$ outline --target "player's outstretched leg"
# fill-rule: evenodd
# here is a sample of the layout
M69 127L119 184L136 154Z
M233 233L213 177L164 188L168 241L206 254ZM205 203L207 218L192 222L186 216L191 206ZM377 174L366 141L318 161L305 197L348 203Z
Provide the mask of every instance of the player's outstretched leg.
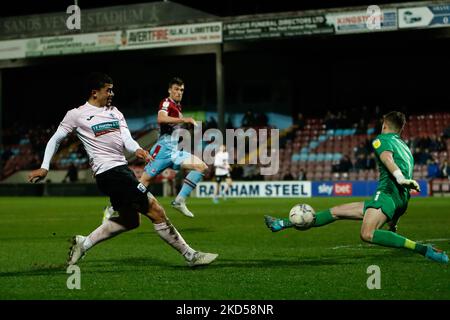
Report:
M287 218L278 218L267 215L265 215L264 218L266 226L273 232L277 232L288 228L292 228L296 226ZM323 211L316 213L316 218L312 227L319 227L330 223L336 220L332 215L329 208L328 210Z
M360 220L363 218L363 214L364 202L355 202L333 207L329 209L315 213L316 218L312 227L321 227L340 219L353 219ZM264 218L266 225L272 232L276 232L285 229L295 227L290 221L289 218L277 218L266 215Z
M164 210L157 200L153 196L149 199L151 200L149 211L145 215L151 219L155 229L159 236L163 240L179 252L184 258L189 266L193 267L198 266L207 265L213 262L218 256L218 254L212 253L208 253L197 251L190 247L176 229L167 218Z
M111 217L108 219L104 220L102 224L90 234L87 236L77 235L72 238L72 244L69 251L69 256L66 264L72 265L77 264L80 259L84 257L87 251L97 244L103 241L111 238L125 231L131 230L138 227L140 222L138 212L127 211L116 217Z
M202 180L207 169L207 165L197 157L191 156L182 163L181 167L185 169L191 170L185 178L181 189L175 200L171 202L172 207L189 217L194 217L193 213L187 208L186 203L186 199L190 194L196 187L198 183Z
M424 245L408 239L391 231L381 230L380 229L388 218L382 213L381 209L368 208L365 214L361 230L361 239L367 242L393 248L404 248L420 254L434 261L444 263L448 263L449 259L445 252L430 245Z
M267 215L265 215L264 218L266 226L273 232L277 232L287 228L290 228L294 226L289 220L288 218L278 218Z

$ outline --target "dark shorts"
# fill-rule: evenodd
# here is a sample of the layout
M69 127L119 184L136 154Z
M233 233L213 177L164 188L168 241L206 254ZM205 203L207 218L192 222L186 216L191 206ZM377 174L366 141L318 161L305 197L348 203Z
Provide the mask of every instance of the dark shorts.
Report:
M216 175L215 178L217 183L221 183L222 181L228 179L226 178L230 178L230 174L228 173L229 174L221 175Z
M131 171L127 165L121 165L113 168L97 175L96 176L97 185L100 191L110 197L111 203L115 211L136 211L142 213L148 212L149 208L149 203L147 194L140 191L137 187L139 182L132 171Z

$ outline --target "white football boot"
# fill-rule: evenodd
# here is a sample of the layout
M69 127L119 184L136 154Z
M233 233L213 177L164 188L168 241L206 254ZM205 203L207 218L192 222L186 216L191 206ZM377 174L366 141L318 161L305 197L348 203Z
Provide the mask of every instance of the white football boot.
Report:
M72 246L70 247L69 256L67 263L69 265L75 265L80 259L84 257L86 251L83 246L84 240L85 242L86 237L81 235L77 235L72 238Z
M188 210L184 201L182 202L178 202L174 200L171 204L173 208L177 210L186 216L192 218L194 217L193 213Z
M218 256L218 254L210 253L199 252L195 252L194 255L193 259L191 261L187 261L188 265L191 267L206 265L207 265L213 262Z

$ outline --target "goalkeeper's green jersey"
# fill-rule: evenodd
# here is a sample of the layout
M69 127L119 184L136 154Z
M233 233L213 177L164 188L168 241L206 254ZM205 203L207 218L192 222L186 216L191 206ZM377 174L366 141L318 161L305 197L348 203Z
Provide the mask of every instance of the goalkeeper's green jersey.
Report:
M377 190L394 196L398 196L404 199L409 199L410 196L408 188L398 185L395 178L380 160L381 152L388 151L392 152L394 161L401 171L406 179L412 179L414 164L414 160L409 148L397 133L387 133L378 135L376 139L372 143L376 156L380 175L379 178Z

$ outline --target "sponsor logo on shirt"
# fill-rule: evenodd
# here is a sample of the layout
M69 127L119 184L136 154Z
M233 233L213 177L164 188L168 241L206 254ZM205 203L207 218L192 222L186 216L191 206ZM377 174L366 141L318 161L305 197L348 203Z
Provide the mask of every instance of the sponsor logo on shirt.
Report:
M119 121L113 121L111 122L106 122L94 125L91 128L93 131L96 137L115 131L120 130Z
M375 139L377 140L374 140L372 144L375 149L378 149L381 145L381 141L379 139Z

